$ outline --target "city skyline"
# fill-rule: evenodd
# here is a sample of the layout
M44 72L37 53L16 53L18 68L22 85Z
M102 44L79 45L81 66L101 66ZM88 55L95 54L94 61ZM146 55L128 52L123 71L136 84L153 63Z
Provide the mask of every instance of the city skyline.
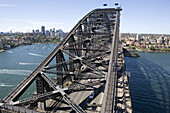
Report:
M35 1L31 0L28 1L24 0L0 0L0 8L1 12L0 25L0 32L10 32L11 30L14 32L32 32L33 29L40 29L41 26L46 26L47 30L48 29L52 28L61 29L66 32L69 32L80 19L90 11L97 8L102 8L110 7L108 8L115 7L113 3L118 3L124 9L121 13L120 32L139 33L145 33L166 34L170 34L170 26L169 22L170 18L170 15L167 14L169 9L170 1L166 0L163 1L159 0L151 0L149 1L145 0L141 1L129 0L128 1L122 0L94 0L92 1L88 0L84 1L72 0L68 1L64 0L57 1L53 0L49 1L45 0L42 1L38 0ZM106 7L103 6L103 4L107 4Z

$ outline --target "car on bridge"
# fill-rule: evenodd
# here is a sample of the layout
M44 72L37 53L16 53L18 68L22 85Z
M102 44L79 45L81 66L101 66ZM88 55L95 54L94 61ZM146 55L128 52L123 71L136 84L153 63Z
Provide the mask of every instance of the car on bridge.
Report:
M92 92L89 97L91 99L95 98L94 97L94 92Z

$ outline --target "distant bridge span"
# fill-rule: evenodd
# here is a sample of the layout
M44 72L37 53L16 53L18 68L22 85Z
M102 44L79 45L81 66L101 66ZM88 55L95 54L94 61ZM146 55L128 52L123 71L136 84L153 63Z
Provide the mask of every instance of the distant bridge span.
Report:
M123 51L121 46L119 42L119 32L120 14L121 8L108 8L104 9L96 9L90 12L79 21L75 26L59 44L45 59L42 63L0 102L0 112L28 112L32 113L43 112L75 112L82 113L91 112L112 113L117 111L124 112L132 112L130 95L128 81L129 75L126 71L125 67ZM19 99L23 94L35 80L36 84L36 95L23 99ZM57 76L54 78L49 78L47 74L53 74Z

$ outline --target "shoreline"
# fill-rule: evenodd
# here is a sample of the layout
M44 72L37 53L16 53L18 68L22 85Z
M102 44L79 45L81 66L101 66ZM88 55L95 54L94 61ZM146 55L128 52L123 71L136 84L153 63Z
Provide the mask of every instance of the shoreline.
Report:
M153 52L164 53L170 53L170 51L157 51L145 50L129 50L127 51L134 52L152 52L155 53Z
M0 53L6 51L2 49L1 51L0 49Z
M18 46L6 49L5 50L3 49L0 50L0 54L2 52L6 52L4 51L12 49L19 47L28 45L39 44L59 44L60 42L56 43L35 43L27 44L23 45L25 44L21 45L18 45Z
M134 49L124 48L131 52L155 52L166 53L170 53L170 51L162 51L154 50L156 51L148 50L144 50L138 49Z

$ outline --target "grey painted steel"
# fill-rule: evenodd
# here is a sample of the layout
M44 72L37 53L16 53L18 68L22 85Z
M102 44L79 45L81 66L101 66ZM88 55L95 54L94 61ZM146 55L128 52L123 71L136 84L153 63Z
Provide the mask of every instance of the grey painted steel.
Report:
M53 88L54 86L56 90L60 92L64 99L65 101L66 99L66 101L76 112L81 113L86 113L83 109L72 100L71 101L71 97L70 99L69 97L62 89L55 85L56 84L52 82L54 81L50 81L52 80L50 79L46 76L43 74L42 73L44 80L45 78L47 82L48 81L49 84L53 85Z
M65 93L65 91L73 91L80 90L97 85L105 84L106 80L106 85L105 90L108 90L110 92L114 92L114 88L113 90L107 89L109 88L110 80L115 83L114 76L110 76L112 72L111 71L113 66L109 65L108 67L108 59L106 62L103 58L107 56L111 55L110 62L111 64L112 60L116 61L115 56L113 60L113 55L117 55L117 43L113 37L118 37L119 16L116 12L120 12L120 9L109 8L105 9L96 9L92 11L85 16L75 26L60 43L34 71L28 76L11 92L4 98L2 102L7 104L16 105L28 104L32 102L37 102L47 100L48 98L52 98L59 94L61 94L66 102L77 112L82 113L87 112L84 110L71 99L68 94ZM35 96L18 101L19 98L34 81L37 80L37 90L38 94ZM92 78L97 79L83 84L77 83L65 88L64 83L68 82L72 82L72 80L78 82L77 78L78 79L83 79L83 77L87 79ZM47 77L44 73L48 73L57 74L57 82L52 81L51 79ZM56 64L51 65L51 61L56 57ZM106 105L107 107L108 96L104 94L104 100L106 100ZM114 94L113 97L108 99L115 99ZM66 56L69 57L69 60L66 60ZM101 67L99 69L99 65L104 65ZM108 74L107 74L106 70L109 69ZM115 75L116 78L116 71L114 71ZM89 75L88 70L90 73ZM117 16L114 15L117 14Z
M46 92L48 93L39 94L35 96L20 100L12 103L12 105L15 105L27 103L34 101L38 101L36 100L43 98L47 98L53 95L60 93L58 90L54 90L56 91ZM65 88L61 89L65 92L66 91L80 90L85 89L92 86L98 85L104 82L105 80L105 78L95 81L92 81L88 83L84 84L79 84L71 86L67 88Z
M79 21L76 25L68 34L60 43L47 57L34 71L21 82L18 86L3 99L4 102L10 102L14 100L16 100L19 98L15 99L19 93L25 93L23 92L22 92L25 88L31 85L30 83L34 80L38 73L41 72L42 69L49 64L51 60L55 57L56 54L59 50L63 44L65 44L70 37L79 26L81 23L83 21L91 14L97 10L94 10L92 11L86 15L83 19Z
M43 112L34 111L36 110L27 109L23 107L14 106L6 104L2 105L4 106L1 106L2 111L7 113L11 112L15 113L13 112L22 113L41 113Z
M114 34L112 42L112 46L110 58L109 65L108 73L106 77L106 83L105 87L104 96L103 100L101 113L114 113L115 111L115 97L116 93L115 91L116 87L117 71L117 49L118 43L119 33L118 35L119 31L119 24L120 10L117 11L116 22L114 32Z

